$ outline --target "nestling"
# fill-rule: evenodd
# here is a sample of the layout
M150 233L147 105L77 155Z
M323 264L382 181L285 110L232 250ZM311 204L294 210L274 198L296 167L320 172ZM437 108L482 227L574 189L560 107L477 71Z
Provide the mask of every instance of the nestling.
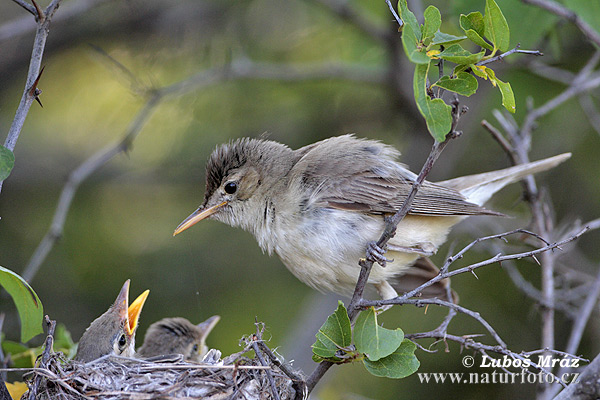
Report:
M114 304L103 314L92 322L83 334L79 342L76 355L73 360L84 362L89 362L109 354L127 357L133 357L135 352L135 334L138 324L139 317L150 290L145 291L128 307L128 298L130 281L128 279L124 284Z
M208 350L206 343L207 337L221 318L216 315L199 324L195 325L186 319L181 317L171 318L165 318L150 325L146 333L143 345L138 349L137 356L146 358L156 356L172 354L183 354L186 360L191 361L200 362Z
M396 160L400 153L392 147L373 140L359 139L350 134L327 139L295 150L274 141L244 138L217 147L209 157L206 168L206 189L203 204L179 225L173 235L178 234L206 217L252 232L262 249L270 254L275 252L290 271L299 279L315 289L350 295L355 287L360 269L357 261L364 256L369 245L378 239L384 228L384 217L398 211L409 192L417 176ZM385 268L375 264L368 280L383 299L389 299L414 288L437 275L438 271L425 257L434 254L445 241L451 227L471 215L503 215L481 207L493 194L509 183L517 181L528 175L552 168L570 157L569 152L551 158L501 170L458 178L436 183L425 182L416 195L409 214L398 226L395 236L389 241L386 256L390 260ZM439 285L421 294L430 297L443 295L446 287Z

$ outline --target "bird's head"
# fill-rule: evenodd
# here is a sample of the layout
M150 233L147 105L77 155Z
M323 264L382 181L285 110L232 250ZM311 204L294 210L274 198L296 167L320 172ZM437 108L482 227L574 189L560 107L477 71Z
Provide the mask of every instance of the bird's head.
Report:
M131 357L135 354L135 335L141 311L149 293L149 290L144 291L131 305L128 305L129 286L130 282L128 279L123 286L114 304L103 314L91 323L82 336L79 343L77 353L74 359L83 362L89 362L106 355L110 354Z
M206 187L204 200L201 206L184 220L175 230L174 236L202 220L208 218L213 218L233 226L240 226L248 231L259 213L263 212L264 207L260 207L264 202L274 185L282 180L293 165L294 159L294 152L286 146L273 141L243 138L217 147L209 157L206 168Z

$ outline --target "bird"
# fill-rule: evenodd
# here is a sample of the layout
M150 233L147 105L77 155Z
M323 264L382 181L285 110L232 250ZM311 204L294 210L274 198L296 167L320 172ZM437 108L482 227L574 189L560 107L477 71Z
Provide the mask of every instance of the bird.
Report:
M149 293L149 290L144 291L129 307L128 304L130 280L126 280L115 301L107 311L93 321L83 334L79 342L74 360L85 363L92 361L109 354L127 357L133 357L135 353L135 335L141 311Z
M200 324L195 325L183 317L165 318L156 322L151 325L146 332L143 345L137 351L137 356L144 358L173 354L183 354L186 361L200 362L209 350L206 344L206 339L221 317L216 315L209 318Z
M400 154L396 149L379 141L343 135L329 138L294 150L283 144L267 139L242 138L217 146L207 160L205 196L201 205L176 228L173 235L177 235L204 219L213 219L252 233L263 251L269 254L276 253L292 274L309 286L320 291L349 296L353 293L360 272L359 259L364 258L367 250L387 251L383 260L373 266L367 283L376 289L382 299L387 300L414 289L440 272L429 259L446 240L451 227L471 215L505 215L482 207L484 203L501 188L528 175L550 169L572 156L568 153L500 170L461 177L435 183L424 181L412 203L409 213L398 225L395 234L389 241L386 249L377 249L375 242L383 232L387 218L400 208L412 188L417 176L397 160ZM445 294L448 281L442 281L420 293L426 297L437 297Z

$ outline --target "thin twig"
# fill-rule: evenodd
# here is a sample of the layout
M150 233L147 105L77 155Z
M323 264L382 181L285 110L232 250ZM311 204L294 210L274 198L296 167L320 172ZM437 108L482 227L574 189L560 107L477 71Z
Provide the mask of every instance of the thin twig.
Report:
M390 1L391 0L385 0L392 14L400 27L401 27L405 24L403 22L396 12Z
M488 64L499 61L512 54L517 53L532 55L537 56L543 56L543 53L537 50L520 50L520 44L517 44L514 48L503 53L493 57L489 59L483 60L475 64L479 66Z
M396 297L398 298L385 300L362 300L359 306L363 308L374 307L380 307L386 305L401 305L410 304L419 307L423 307L427 305L435 305L445 307L470 316L471 317L481 323L494 339L502 348L506 349L507 347L506 343L504 342L493 328L479 313L453 303L435 298L431 299L413 299L415 298L408 299L404 299L400 297Z

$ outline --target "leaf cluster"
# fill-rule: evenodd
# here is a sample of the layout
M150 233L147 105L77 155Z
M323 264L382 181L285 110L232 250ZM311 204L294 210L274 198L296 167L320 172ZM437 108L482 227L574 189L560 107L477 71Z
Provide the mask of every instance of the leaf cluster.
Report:
M467 97L473 95L478 90L478 82L476 76L489 81L501 91L503 107L511 112L515 112L515 99L510 83L501 81L492 69L480 64L495 57L498 52L508 51L510 39L510 31L504 15L494 0L486 0L485 15L477 11L467 15L461 14L459 24L465 35L458 36L440 32L442 23L440 11L434 6L428 6L424 13L424 24L420 25L415 16L408 8L406 0L399 0L398 5L399 14L404 24L401 28L403 48L410 61L415 64L413 83L414 95L418 109L425 119L429 131L436 141L443 141L452 128L452 108L440 96L443 89ZM431 84L428 75L433 64L440 66L440 77ZM482 48L474 54L462 47L460 43L467 40ZM443 62L456 64L451 73L444 74ZM438 88L437 96L434 92L434 88Z
M316 342L312 345L314 362L329 361L335 363L362 362L369 373L376 376L392 378L403 378L409 376L417 370L420 364L414 353L417 346L409 340L405 339L403 331L399 328L392 330L384 328L378 324L376 311L372 306L358 315L353 330L345 307L340 300L335 312L329 316L316 335ZM352 344L352 335L355 339Z

